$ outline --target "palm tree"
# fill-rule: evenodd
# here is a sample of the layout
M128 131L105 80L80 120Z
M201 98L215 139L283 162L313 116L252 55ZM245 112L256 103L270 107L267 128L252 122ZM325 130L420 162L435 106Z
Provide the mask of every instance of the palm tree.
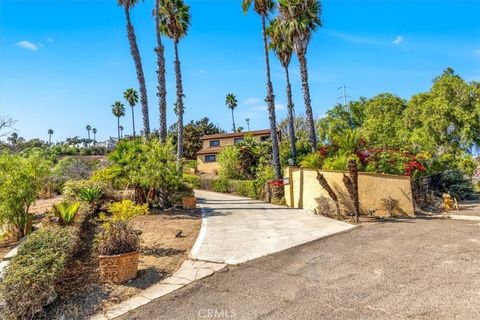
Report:
M116 101L112 106L112 113L117 119L117 124L118 138L119 140L121 138L120 131L124 131L122 126L122 130L120 130L120 117L126 116L125 115L125 108L123 104L119 101Z
M184 104L183 100L184 96L181 69L178 51L179 40L186 36L190 23L190 7L183 2L183 0L159 0L159 26L161 33L173 40L175 56L174 64L176 80L176 99L175 106L177 113L177 162L180 170L183 153L183 124Z
M51 138L54 133L53 129L48 129L49 141L49 145L51 145Z
M150 132L149 117L148 104L147 93L141 58L137 43L134 29L130 19L130 9L137 4L139 0L118 0L118 5L124 7L125 11L126 21L126 25L128 38L130 45L130 49L133 60L135 65L137 77L138 82L139 82L140 100L142 107L144 134L147 136Z
M231 132L236 132L236 129L234 117L234 109L237 107L238 103L236 97L233 93L230 93L226 95L226 104L229 109L231 109L232 115L233 131Z
M91 129L92 129L90 125L86 125L86 128L88 135L87 145L89 146L90 144L90 133Z
M270 38L270 47L274 52L284 69L286 78L286 91L287 99L288 121L288 129L291 147L291 159L295 165L297 161L296 141L294 123L294 104L293 102L291 85L289 75L289 66L293 52L293 42L288 30L287 26L283 20L279 18L275 18L267 30L267 32Z
M266 81L267 95L265 100L268 107L270 124L272 143L272 157L275 174L275 179L280 179L282 175L281 173L277 132L275 109L275 98L273 90L273 86L271 80L269 59L268 44L266 32L266 20L268 16L274 9L275 5L273 0L242 0L242 8L244 13L247 13L252 5L255 12L261 16L263 38L266 69Z
M281 17L284 19L290 34L293 40L293 47L299 60L301 72L303 94L310 142L313 153L317 147L317 138L311 103L308 79L308 73L306 55L309 42L313 33L318 27L322 25L320 20L321 10L321 6L319 0L279 0Z
M119 128L120 139L121 138L123 138L123 135L124 127L120 125Z
M250 131L250 120L251 119L247 118L245 120L247 124L248 131Z
M93 127L92 132L94 136L93 140L93 144L96 145L96 138L97 130L98 129L94 128Z
M135 106L138 102L138 95L137 91L132 88L128 88L124 93L124 98L130 106L132 111L132 116L133 134L134 139L136 136L135 128L134 109Z
M155 0L155 6L154 10L156 33L157 42L157 46L155 50L157 57L157 64L158 68L157 73L158 86L157 87L158 90L157 95L159 98L159 105L160 125L159 136L161 142L165 142L167 135L167 119L166 82L165 78L166 74L165 68L165 64L164 47L162 43L161 33L160 26L160 12L159 14L160 0Z

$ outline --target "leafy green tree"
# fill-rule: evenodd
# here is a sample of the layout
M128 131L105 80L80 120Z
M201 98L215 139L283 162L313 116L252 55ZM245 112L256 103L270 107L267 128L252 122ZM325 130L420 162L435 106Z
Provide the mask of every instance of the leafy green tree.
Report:
M0 224L6 224L12 226L20 238L30 233L32 229L32 225L33 215L28 212L30 208L37 198L38 193L46 183L46 179L49 174L49 164L39 152L32 152L24 156L5 153L0 155Z
M182 0L159 0L160 3L159 8L159 24L161 32L168 37L173 40L175 56L174 64L176 81L176 101L175 106L177 117L177 164L180 170L183 156L183 124L184 104L183 100L184 96L182 77L178 48L179 41L187 35L188 30L190 23L190 7Z
M266 69L267 91L267 95L265 100L268 108L272 142L272 162L275 172L276 179L280 179L282 175L280 164L278 137L275 110L275 98L273 90L273 86L271 80L267 34L266 31L266 20L270 14L274 11L275 3L273 0L242 0L242 7L244 14L247 14L252 5L254 11L261 16L264 50Z
M49 141L49 143L47 144L51 145L51 138L54 133L53 129L48 129Z
M128 39L129 41L131 54L135 65L140 94L140 101L142 106L143 122L143 131L146 137L150 132L148 101L145 80L141 58L137 43L135 32L130 17L130 9L135 6L138 2L138 0L118 0L118 5L123 7L125 12L127 33Z
M236 129L234 115L234 110L238 105L238 103L236 97L233 93L230 93L226 95L226 102L225 102L228 108L231 109L232 117L232 128L233 128L232 132L236 132Z
M118 138L120 141L121 135L121 130L122 132L123 131L123 127L122 126L122 130L120 128L120 118L124 116L125 116L125 109L124 104L123 104L119 101L115 101L113 105L112 106L112 113L117 119L117 124Z
M158 83L157 90L157 95L159 99L159 110L160 120L159 137L161 142L165 142L167 137L167 102L166 97L167 93L166 88L166 77L165 62L164 47L162 41L162 34L160 26L160 0L155 0L155 7L153 11L155 18L155 23L157 46L155 50L157 58L157 79Z
M293 40L291 37L285 21L277 17L277 18L273 20L267 30L267 33L270 38L270 47L274 52L283 67L285 72L286 82L287 108L288 112L288 135L290 139L291 153L291 157L293 164L297 164L297 159L296 140L294 124L294 105L292 96L292 92L289 74L289 67L293 51Z
M319 0L279 0L281 18L285 20L287 30L293 41L293 47L299 60L302 81L302 85L307 121L309 132L309 138L313 153L317 148L317 138L316 134L310 95L308 79L308 72L306 56L308 45L314 31L320 26L322 26L320 18L321 12L321 6Z
M135 126L134 109L135 105L137 104L139 100L137 91L132 88L128 88L124 93L124 98L131 108L132 112L132 119L133 135L134 139L136 136Z

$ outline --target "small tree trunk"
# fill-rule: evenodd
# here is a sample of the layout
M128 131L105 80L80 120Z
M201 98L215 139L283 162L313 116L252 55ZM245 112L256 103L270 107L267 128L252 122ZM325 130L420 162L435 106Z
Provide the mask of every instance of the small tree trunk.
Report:
M287 101L288 119L288 128L291 146L291 157L295 165L297 163L297 159L296 140L294 124L294 105L292 95L291 85L289 77L289 73L288 66L284 66L285 70L286 80L287 85L286 86Z
M301 71L302 87L305 107L306 117L308 129L309 138L312 152L315 152L317 148L317 139L314 120L313 113L311 105L311 101L309 88L308 77L307 61L306 59L305 52L297 52L298 57Z
M144 190L143 189L140 185L135 185L134 190L134 202L137 204L142 204L146 203L146 199Z
M273 91L273 86L271 80L269 60L268 41L267 42L265 15L262 15L262 27L264 47L265 59L266 64L267 90L267 96L265 100L268 108L271 134L272 142L272 160L276 179L281 179L282 175L280 163L279 151L278 136L276 121L275 108L275 97Z
M234 110L235 109L231 108L232 116L233 132L236 132L236 129L234 117Z
M157 46L155 50L157 57L157 76L158 84L157 88L158 90L157 95L159 98L159 105L160 127L159 134L161 142L165 142L167 137L167 120L166 81L165 79L166 75L165 65L164 48L161 38L159 20L159 0L155 0L155 10L156 30Z
M176 79L176 94L177 122L177 166L179 171L183 170L182 169L183 147L183 114L184 110L183 97L183 86L182 79L181 68L178 51L178 40L174 40L175 61L174 63Z
M148 136L150 132L149 118L148 103L147 93L141 58L137 43L135 34L133 26L130 19L129 7L127 5L125 8L125 12L127 23L127 32L130 48L131 53L136 69L137 79L139 83L140 99L142 107L143 121L144 130L144 135Z
M121 138L120 131L120 117L117 117L117 126L118 136L118 140L122 139Z

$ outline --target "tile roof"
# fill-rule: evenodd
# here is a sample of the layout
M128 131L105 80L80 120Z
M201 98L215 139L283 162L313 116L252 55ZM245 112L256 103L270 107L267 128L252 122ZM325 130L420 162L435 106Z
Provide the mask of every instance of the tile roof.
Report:
M206 140L217 139L226 138L243 137L248 134L255 135L253 136L262 135L270 135L271 131L268 129L263 129L265 130L247 131L242 132L226 133L216 134L210 135L206 135L201 137L200 140Z

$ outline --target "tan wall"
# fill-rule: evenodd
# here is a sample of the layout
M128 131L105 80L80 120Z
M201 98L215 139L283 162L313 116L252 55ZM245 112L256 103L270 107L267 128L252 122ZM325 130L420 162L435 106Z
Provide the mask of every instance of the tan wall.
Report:
M202 173L218 173L219 166L218 162L206 162L204 161L205 157L205 155L198 155L197 158L197 170ZM218 153L217 156L217 161L218 159Z
M210 147L209 145L210 141L215 140L220 140L220 147L222 147L234 145L234 142L236 138L242 138L240 137L226 137L228 138L212 139L203 140L203 148L205 149ZM253 135L253 138L258 139L259 139L266 134L262 134L264 135Z
M359 199L361 212L365 214L369 211L375 210L375 214L380 215L387 214L382 205L382 199L390 197L399 201L398 209L399 213L414 216L414 209L411 189L410 178L405 176L363 173L359 173ZM285 173L285 177L291 176L289 185L285 185L285 194L287 205L292 206L292 201L291 196L293 196L293 207L298 208L302 208L314 210L317 206L316 198L322 196L329 197L327 192L322 188L316 179L316 171L304 169L292 169L290 174L288 167ZM353 212L353 208L346 189L343 183L343 173L336 171L321 171L325 178L337 195L343 208ZM293 191L290 189L293 185Z

